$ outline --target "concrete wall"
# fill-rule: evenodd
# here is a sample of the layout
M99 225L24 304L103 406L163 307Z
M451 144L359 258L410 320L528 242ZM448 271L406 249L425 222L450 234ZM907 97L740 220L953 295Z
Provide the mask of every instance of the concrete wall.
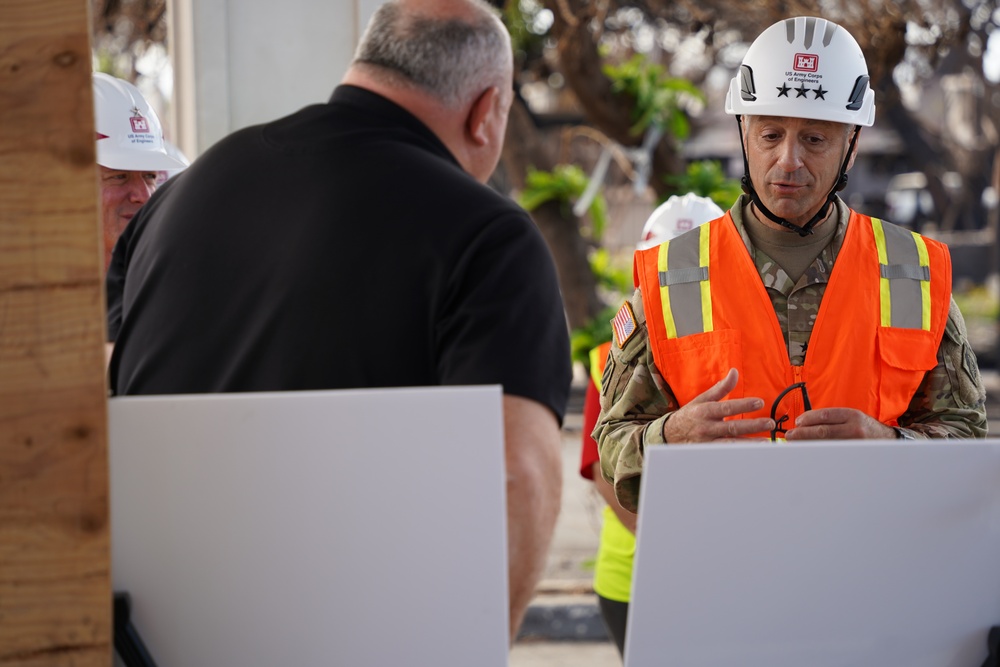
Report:
M170 114L179 147L192 159L231 131L284 116L306 105L326 101L348 65L364 27L381 0L288 0L278 3L268 0L168 0L169 38L175 76L174 99Z

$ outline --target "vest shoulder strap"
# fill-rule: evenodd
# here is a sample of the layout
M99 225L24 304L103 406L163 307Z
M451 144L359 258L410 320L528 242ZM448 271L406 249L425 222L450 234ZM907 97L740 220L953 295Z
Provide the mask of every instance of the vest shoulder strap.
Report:
M934 328L935 297L940 297L942 285L935 284L939 281L948 285L943 292L950 296L950 258L946 250L939 244L905 228L879 219L859 216L861 220L869 220L878 256L879 273L880 324L884 327L930 331Z

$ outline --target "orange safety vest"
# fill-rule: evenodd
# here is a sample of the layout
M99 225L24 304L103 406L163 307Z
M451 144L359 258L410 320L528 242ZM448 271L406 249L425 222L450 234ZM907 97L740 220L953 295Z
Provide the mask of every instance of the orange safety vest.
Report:
M654 362L682 406L722 379L731 367L739 369L739 382L728 398L757 397L764 399L765 408L739 417L769 417L771 403L791 384L805 381L812 407L852 407L894 427L927 371L934 368L949 310L951 291L951 260L946 246L897 226L852 211L844 242L827 285L812 332L804 365L795 367L789 361L786 341L758 272L729 213L675 239L635 254ZM799 391L783 398L779 415L789 414L788 427L804 409Z

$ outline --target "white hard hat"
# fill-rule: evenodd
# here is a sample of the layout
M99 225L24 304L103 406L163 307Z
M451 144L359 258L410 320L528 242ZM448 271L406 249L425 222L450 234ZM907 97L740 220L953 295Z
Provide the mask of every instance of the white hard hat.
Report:
M129 82L101 73L93 73L93 84L97 146L97 163L107 168L131 171L165 171L183 169L187 164L169 154L165 148L162 127L156 114L136 87Z
M825 19L810 17L796 17L779 21L760 34L747 51L739 71L732 80L726 99L725 110L727 114L781 116L820 120L863 126L873 126L875 112L874 93L869 84L869 76L864 54L855 39L842 27Z
M682 196L673 195L652 212L644 226L638 249L642 250L656 246L704 223L722 216L725 212L709 198L689 193Z

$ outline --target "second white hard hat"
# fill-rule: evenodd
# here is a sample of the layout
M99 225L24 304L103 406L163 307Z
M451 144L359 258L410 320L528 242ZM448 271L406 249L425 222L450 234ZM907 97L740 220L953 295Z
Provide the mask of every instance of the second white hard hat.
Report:
M161 124L155 112L135 86L127 81L101 73L93 73L94 110L97 139L97 163L107 168L130 171L167 171L183 169L188 163L170 155L165 146Z
M638 248L642 250L656 246L704 223L722 216L725 212L709 198L689 193L682 196L673 195L652 212L644 226Z

